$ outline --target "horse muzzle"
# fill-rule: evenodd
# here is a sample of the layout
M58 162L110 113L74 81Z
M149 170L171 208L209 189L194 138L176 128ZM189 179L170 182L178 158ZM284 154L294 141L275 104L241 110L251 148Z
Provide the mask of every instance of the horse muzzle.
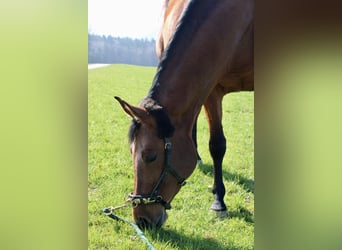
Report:
M133 217L136 224L142 229L154 229L152 228L158 229L164 224L168 217L165 208L159 205L155 205L147 206L142 205L137 207L133 208Z

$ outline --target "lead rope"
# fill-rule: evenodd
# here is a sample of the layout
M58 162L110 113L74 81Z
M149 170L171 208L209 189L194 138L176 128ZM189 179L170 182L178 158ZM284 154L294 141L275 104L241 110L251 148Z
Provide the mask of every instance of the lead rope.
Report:
M108 207L103 209L103 213L113 219L117 221L120 221L124 223L128 224L135 230L138 235L146 244L149 250L155 250L155 249L152 244L151 244L143 233L136 224L118 216L113 213L114 210L127 206L128 206L128 203L123 204L123 205L115 207Z
M153 203L160 203L167 209L171 208L170 204L166 202L160 197L162 196L151 197L151 196L158 192L159 187L167 174L170 173L176 178L178 183L182 186L186 184L185 179L179 176L177 172L172 168L170 164L171 152L171 143L169 138L164 138L165 146L166 158L165 167L157 183L153 189L152 194L147 197L130 195L128 200L122 205L114 207L108 207L103 209L103 213L116 221L120 221L128 224L133 227L136 232L141 239L145 242L150 250L155 250L155 249L143 233L136 224L125 219L121 218L113 213L114 210L128 206L128 203L131 202L134 208L140 204L145 204L145 205ZM162 200L157 200L158 197Z

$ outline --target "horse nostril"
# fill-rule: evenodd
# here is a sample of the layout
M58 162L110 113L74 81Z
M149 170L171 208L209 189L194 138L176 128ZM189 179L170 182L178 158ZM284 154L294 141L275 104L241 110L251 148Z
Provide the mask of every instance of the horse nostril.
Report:
M134 217L135 222L140 229L149 229L147 230L154 229L158 229L164 224L168 217L167 213L164 210L158 212L155 217L156 218L141 214Z
M147 218L143 217L139 217L137 221L137 225L142 229L151 229L153 227L152 224Z

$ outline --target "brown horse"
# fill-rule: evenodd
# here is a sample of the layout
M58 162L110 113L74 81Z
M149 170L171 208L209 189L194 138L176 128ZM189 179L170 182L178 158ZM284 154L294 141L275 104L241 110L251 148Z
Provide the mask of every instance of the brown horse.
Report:
M131 105L116 96L125 112L133 118L129 133L135 178L134 191L129 197L134 206L133 215L135 222L141 227L160 227L167 218L166 210L172 206L169 204L196 167L197 152L191 136L192 130L202 105L204 106L210 129L209 149L214 162L214 184L213 188L214 202L210 209L217 211L227 211L224 201L225 189L222 178L222 162L226 149L226 141L222 128L222 100L225 94L238 91L250 91L254 90L253 67L253 14L254 4L253 0L224 0L220 1L202 0L171 0L166 2L164 21L159 41L157 46L161 60L151 88L147 95L138 106Z

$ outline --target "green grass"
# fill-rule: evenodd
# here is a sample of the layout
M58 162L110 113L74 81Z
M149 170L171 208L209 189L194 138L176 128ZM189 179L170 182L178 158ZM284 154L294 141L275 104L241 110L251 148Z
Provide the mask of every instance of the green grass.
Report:
M158 231L144 231L146 236L156 249L254 249L254 96L252 92L244 92L226 95L223 105L223 125L227 142L227 151L223 163L223 176L227 192L225 197L225 201L228 208L228 217L219 219L209 209L213 201L213 196L207 187L213 185L213 175L212 162L208 148L209 133L206 119L203 111L198 118L198 149L203 161L203 165L197 167L172 203L173 208L168 212L169 218L163 227ZM119 96L132 104L137 104L148 92L156 69L152 67L145 67L125 65L114 65L88 71L88 233L88 249L147 249L145 245L130 226L110 219L102 214L102 208L112 205L121 205L133 188L133 173L127 135L130 119L122 110L119 104L112 97ZM117 214L132 221L131 208L119 210Z

